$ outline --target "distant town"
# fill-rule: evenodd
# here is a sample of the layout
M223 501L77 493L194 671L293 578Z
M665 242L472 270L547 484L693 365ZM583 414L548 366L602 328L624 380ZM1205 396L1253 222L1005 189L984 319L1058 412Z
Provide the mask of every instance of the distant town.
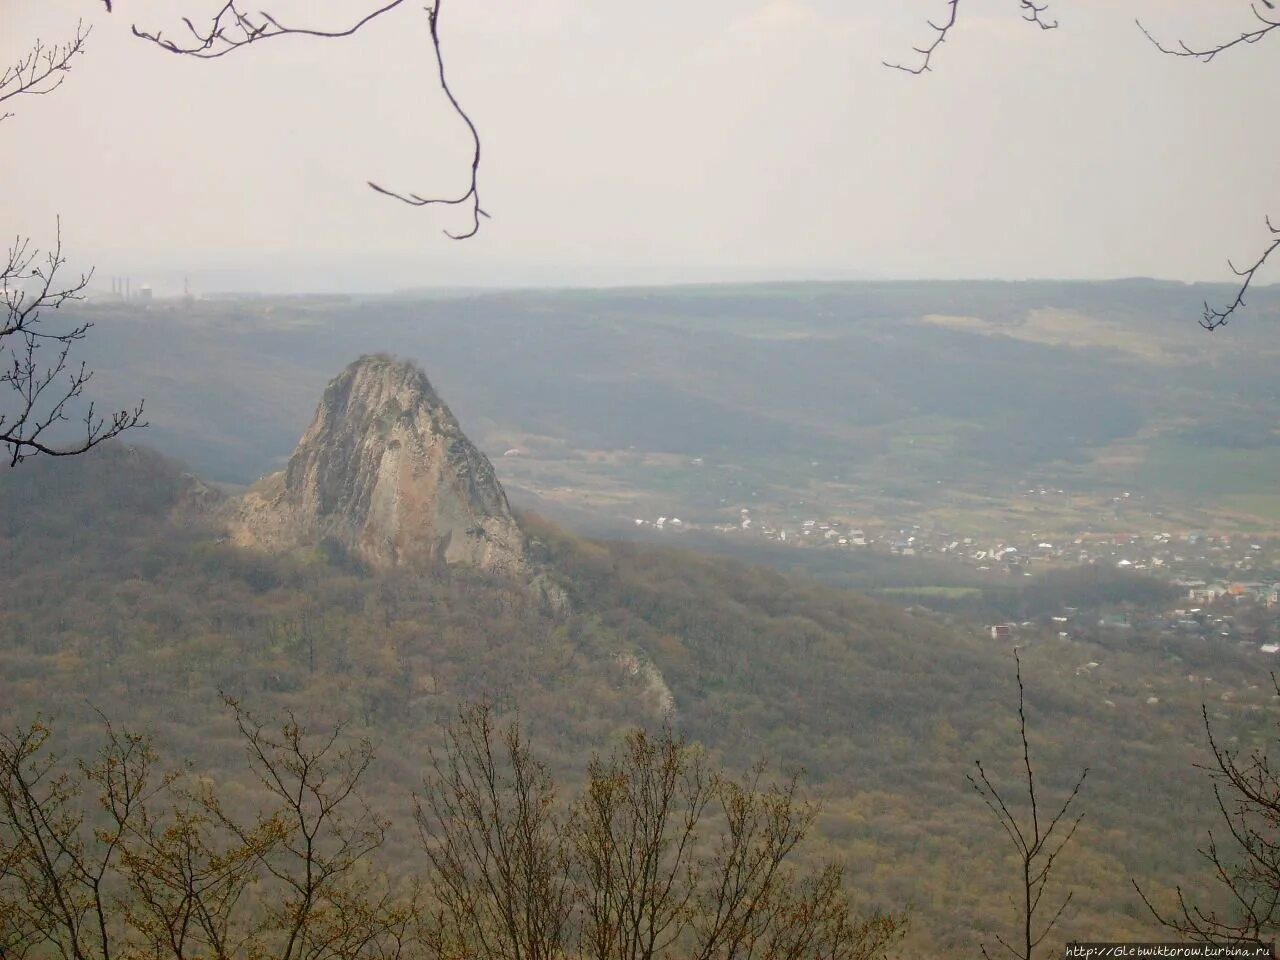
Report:
M884 530L814 516L791 522L758 519L751 508L741 507L738 522L701 527L677 517L633 518L636 526L674 534L707 528L720 535L758 538L803 549L875 551L905 558L930 558L963 565L995 584L1054 570L1064 571L1089 565L1151 577L1176 587L1175 600L1156 611L1118 602L1087 608L1065 606L1030 621L990 625L992 639L1013 640L1054 633L1063 638L1138 630L1247 642L1266 654L1280 654L1280 537L1246 536L1189 531L1093 533L1070 537L1029 534L1023 538L991 539L957 535L916 525Z

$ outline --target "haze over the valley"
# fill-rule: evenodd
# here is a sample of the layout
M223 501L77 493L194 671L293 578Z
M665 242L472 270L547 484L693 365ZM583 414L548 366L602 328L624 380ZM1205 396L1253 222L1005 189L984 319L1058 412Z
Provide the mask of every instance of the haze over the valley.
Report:
M468 142L433 82L424 14L407 7L340 42L294 37L215 62L191 62L162 53L128 35L132 22L179 36L179 11L163 0L117 2L114 14L83 0L14 0L3 11L0 54L7 62L32 35L61 36L81 16L95 25L88 51L57 95L22 104L5 126L3 228L48 240L59 212L72 262L177 293L188 275L195 290L377 290L407 286L655 283L720 280L887 277L1163 277L1181 280L1227 279L1226 258L1247 259L1265 238L1263 215L1275 209L1274 159L1280 152L1280 125L1269 122L1280 64L1262 44L1205 65L1159 55L1132 23L1137 16L1160 38L1208 41L1232 37L1252 23L1247 5L1197 0L1084 0L1052 9L1061 29L1041 32L1004 0L973 0L927 76L911 77L880 63L910 59L942 5L932 0L777 0L605 3L594 0L453 0L442 12L444 50L453 88L476 121L483 140L481 199L495 220L465 245L450 243L440 231L459 222L372 195L366 179L426 195L449 195L465 182ZM350 2L283 0L270 8L285 23L345 24Z
M472 0L395 0L342 40L271 33L283 24L336 30L373 0L181 0L0 0L0 225L15 237L0 282L0 960L305 960L994 960L1048 960L1073 941L1263 940L1280 937L1280 726L1280 229L1277 187L1280 9L1223 0ZM131 37L132 24L176 38L222 11L253 39L209 63ZM1215 43L1258 29L1209 63L1158 52L1133 18L1164 40ZM960 15L923 76L894 70L949 12ZM467 208L471 142L450 90L480 131L479 210ZM369 190L369 179L406 194L461 199L412 207ZM448 83L437 77L428 25L439 26ZM85 50L64 46L80 16L94 25Z

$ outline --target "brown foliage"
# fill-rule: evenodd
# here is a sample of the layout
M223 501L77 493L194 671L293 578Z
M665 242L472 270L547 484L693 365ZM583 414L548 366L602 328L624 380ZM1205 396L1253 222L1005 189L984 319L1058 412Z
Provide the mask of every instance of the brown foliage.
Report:
M864 920L854 919L841 868L831 863L808 875L791 870L788 859L811 828L816 808L799 797L797 779L764 785L760 765L739 779L706 770L701 753L667 730L656 736L633 730L610 756L592 759L582 796L562 813L547 769L533 757L514 723L500 729L487 706L466 709L450 735L448 757L436 761L417 815L432 874L427 888L438 901L425 935L435 957L545 958L571 955L606 960L652 960L659 957L727 958L756 957L773 960L825 957L858 960L879 955L904 932L904 918L880 914Z
M650 960L661 957L863 960L881 955L904 929L904 918L880 914L855 920L838 865L801 875L787 862L812 825L815 808L798 796L796 779L765 786L759 766L739 780L706 770L701 753L672 734L630 733L614 753L591 762L585 791L575 803L562 807L547 768L535 759L516 725L499 726L489 706L465 707L433 765L415 813L428 873L425 884L389 880L376 861L390 825L367 808L357 792L374 756L369 742L348 737L340 723L317 736L290 716L275 730L256 720L234 699L225 698L258 788L250 817L208 778L158 771L158 757L147 737L119 732L104 719L105 744L93 761L69 766L49 750L50 728L40 720L0 738L0 959L57 955L67 960L150 958L170 960L397 960L401 958L547 960L572 956L616 960Z

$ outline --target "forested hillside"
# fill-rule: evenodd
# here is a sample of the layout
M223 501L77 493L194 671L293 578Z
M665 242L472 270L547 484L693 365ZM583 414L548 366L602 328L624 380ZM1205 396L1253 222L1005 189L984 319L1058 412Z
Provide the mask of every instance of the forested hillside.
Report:
M234 784L241 749L217 696L225 691L265 717L290 708L320 724L346 717L379 745L374 794L400 823L445 724L465 701L483 699L523 721L535 748L572 787L592 751L613 746L631 727L673 725L734 770L762 757L783 770L799 768L824 803L818 850L845 857L860 904L912 912L911 945L959 957L1013 921L1011 862L997 826L963 779L976 758L1012 787L1019 759L1012 653L968 620L905 611L846 592L727 560L638 545L583 540L534 517L522 517L534 562L569 598L560 604L521 581L446 568L414 567L371 573L325 552L276 558L232 546L216 522L221 495L149 450L116 445L63 464L36 462L0 477L0 557L5 573L0 619L0 716L8 729L50 712L60 748L74 755L91 749L100 730L94 711L154 733L166 754ZM1092 768L1081 803L1088 816L1054 877L1077 891L1061 937L1151 939L1154 926L1129 886L1132 876L1155 888L1210 886L1193 846L1210 821L1211 793L1192 763L1206 759L1198 706L1206 698L1221 730L1247 744L1269 734L1273 706L1260 653L1224 645L1207 668L1187 663L1186 650L1093 645L1061 639L1037 641L1023 650L1032 742L1045 794L1058 797L1086 765Z

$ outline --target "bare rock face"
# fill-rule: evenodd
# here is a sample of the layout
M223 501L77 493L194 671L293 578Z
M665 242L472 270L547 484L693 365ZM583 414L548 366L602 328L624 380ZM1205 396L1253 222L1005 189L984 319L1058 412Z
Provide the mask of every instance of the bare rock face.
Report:
M313 420L283 472L266 477L246 493L232 522L235 542L273 550L286 550L335 542L369 566L380 568L419 561L464 565L492 572L515 572L526 566L525 542L489 460L465 437L452 413L417 366L379 354L360 358L329 383Z

